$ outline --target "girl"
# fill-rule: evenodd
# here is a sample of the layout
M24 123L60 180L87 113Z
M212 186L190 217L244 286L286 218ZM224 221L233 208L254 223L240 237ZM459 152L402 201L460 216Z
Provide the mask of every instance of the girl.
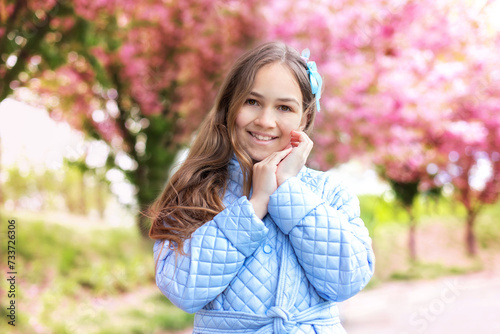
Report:
M313 170L304 166L313 145L309 137L319 105L321 79L314 64L283 43L267 43L245 54L237 61L223 83L214 107L204 122L184 163L172 177L161 195L153 205L154 219L149 236L155 240L156 280L159 288L175 305L189 313L196 312L193 333L345 333L340 323L336 303L351 297L362 289L372 277L374 258L368 232L359 216L358 199L340 186L329 174Z

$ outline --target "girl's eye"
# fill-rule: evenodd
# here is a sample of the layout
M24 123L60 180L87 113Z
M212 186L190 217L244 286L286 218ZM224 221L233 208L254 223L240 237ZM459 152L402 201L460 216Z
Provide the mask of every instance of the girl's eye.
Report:
M282 111L286 111L289 112L293 110L289 107L284 105L282 105L277 108Z
M259 104L258 103L255 99L247 99L246 102L246 104L254 106Z

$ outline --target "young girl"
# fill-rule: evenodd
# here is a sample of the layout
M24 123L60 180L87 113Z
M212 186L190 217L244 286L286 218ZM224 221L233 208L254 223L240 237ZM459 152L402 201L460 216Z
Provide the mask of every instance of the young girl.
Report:
M319 105L321 78L316 70L316 65L286 45L279 43L267 43L245 54L236 62L223 84L213 108L203 124L185 162L171 178L162 194L152 207L155 217L149 236L155 240L156 280L159 288L175 305L189 313L196 312L193 333L346 333L341 325L336 304L356 294L367 284L373 273L374 257L368 232L359 216L359 201L328 174L310 169L304 166L313 145L309 137Z

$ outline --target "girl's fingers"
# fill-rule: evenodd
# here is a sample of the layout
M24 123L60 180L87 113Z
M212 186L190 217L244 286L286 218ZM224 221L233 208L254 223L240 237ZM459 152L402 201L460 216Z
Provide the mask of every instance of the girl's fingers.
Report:
M299 146L302 143L300 142L304 142L304 137L301 135L304 134L304 135L306 134L302 132L292 131L291 134L291 145L295 147Z
M291 136L291 141L300 145L302 143L307 142L308 138L306 134L304 132L300 132L292 131Z
M291 142L292 146L300 148L306 152L307 152L307 156L308 155L313 145L312 141L304 132L300 131L294 131L294 129L291 133Z
M291 151L293 147L291 146L283 150L278 152L275 152L276 155L275 156L272 160L277 164L288 155Z
M298 131L292 130L291 135L292 140L297 140L301 142L305 142L310 141L310 139L305 132L301 131Z
M278 165L280 161L284 159L291 151L293 147L293 145L288 146L288 147L281 151L275 152L270 155L260 162L255 165L258 165L263 166L269 164L276 166Z

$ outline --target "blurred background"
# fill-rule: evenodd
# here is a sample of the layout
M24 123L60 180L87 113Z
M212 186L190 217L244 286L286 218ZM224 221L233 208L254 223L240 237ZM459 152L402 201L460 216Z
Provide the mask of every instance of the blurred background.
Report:
M1 282L0 333L189 333L193 317L175 308L155 287L152 243L147 237L149 221L141 212L155 199L211 106L220 83L233 61L245 50L268 40L282 40L298 50L309 48L324 80L324 90L313 139L316 143L308 164L315 169L328 170L352 188L360 198L361 214L372 236L377 259L375 276L363 292L340 305L343 321L349 333L500 333L500 203L500 1L484 0L246 0L156 0L140 1L122 0L0 0L0 158ZM9 325L7 244L9 220L16 220L16 327Z

